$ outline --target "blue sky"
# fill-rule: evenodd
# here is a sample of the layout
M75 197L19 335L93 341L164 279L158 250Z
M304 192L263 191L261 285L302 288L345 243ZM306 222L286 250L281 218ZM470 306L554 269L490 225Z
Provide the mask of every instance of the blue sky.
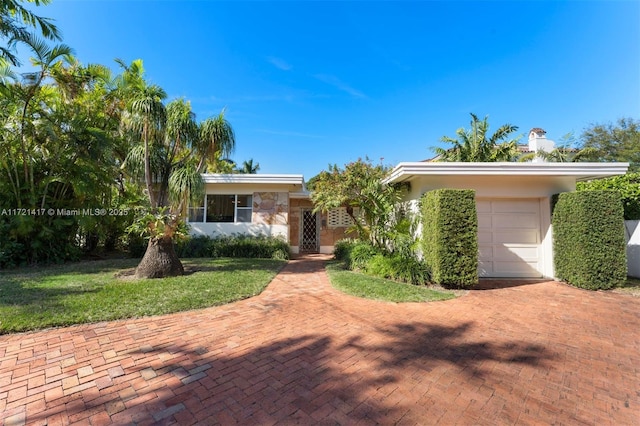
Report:
M236 132L237 148L232 158L239 163L252 158L261 165L260 173L303 173L307 180L332 163L343 164L365 156L389 165L430 158L442 135L454 136L458 127L468 127L470 112L488 117L493 129L507 122L519 126L519 133L526 135L531 127L541 127L556 141L569 131L579 135L588 124L614 121L620 117L640 118L640 1L506 2L368 1L142 1L53 0L52 4L36 9L40 15L53 18L81 63L102 63L117 68L112 59L143 59L148 80L165 88L170 98L183 97L190 100L199 121L224 109Z

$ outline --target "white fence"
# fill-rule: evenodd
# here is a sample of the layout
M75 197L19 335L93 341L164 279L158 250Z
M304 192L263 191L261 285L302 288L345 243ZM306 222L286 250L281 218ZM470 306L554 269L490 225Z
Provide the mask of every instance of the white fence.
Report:
M633 277L640 278L640 220L631 220L625 221L627 244L627 253L628 275Z

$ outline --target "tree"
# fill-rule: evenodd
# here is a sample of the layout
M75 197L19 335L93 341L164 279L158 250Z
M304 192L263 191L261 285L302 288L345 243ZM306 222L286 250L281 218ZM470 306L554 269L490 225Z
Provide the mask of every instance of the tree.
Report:
M630 171L640 171L640 121L632 118L621 118L614 124L610 123L602 124L593 124L583 130L581 135L582 147L593 149L597 152L592 156L596 161L613 162L630 162Z
M134 275L139 278L155 278L180 275L185 271L175 252L173 239L181 232L184 212L189 203L198 200L203 196L204 183L200 174L207 169L207 161L214 161L222 155L233 151L236 142L233 129L224 116L224 109L218 116L206 119L198 125L189 103L183 99L173 100L165 106L162 101L166 96L163 90L157 86L147 84L143 77L144 71L140 60L125 67L121 88L130 97L123 123L123 130L134 142L127 156L125 168L144 183L149 201L150 212L142 218L142 226L150 236L147 249Z
M0 63L7 62L14 66L21 65L16 55L16 47L17 43L24 43L33 36L28 27L39 28L43 37L52 40L60 40L60 35L57 27L53 24L49 18L44 18L37 15L28 10L21 4L25 0L0 0L0 40L6 40L6 46L0 45ZM45 5L49 4L52 0L26 0L27 2L32 3L36 6Z
M459 162L489 162L514 161L518 155L518 148L517 144L519 137L509 139L512 134L517 131L518 127L508 124L502 125L492 136L488 136L489 129L488 116L481 120L471 112L470 130L461 128L456 131L457 138L452 138L444 135L440 140L453 146L450 148L445 148L437 147L433 149L438 156L436 161Z
M363 240L369 240L373 244L381 248L385 247L388 240L389 225L392 221L392 217L398 198L398 190L393 186L383 185L382 180L389 170L381 165L374 166L369 160L359 160L348 164L343 169L334 164L310 180L309 184L312 190L311 198L315 206L315 211L326 212L335 208L344 207L349 215L353 220L358 237ZM355 215L355 208L359 209L359 214Z
M242 169L241 167L237 169L238 173L245 174L255 174L259 171L260 167L259 163L254 164L253 159L251 159L247 161L243 161Z

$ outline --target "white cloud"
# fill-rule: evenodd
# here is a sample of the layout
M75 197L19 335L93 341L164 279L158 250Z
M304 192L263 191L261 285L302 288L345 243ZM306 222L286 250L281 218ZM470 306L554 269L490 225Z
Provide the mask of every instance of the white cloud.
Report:
M352 87L341 80L337 76L322 74L313 75L315 78L325 83L333 86L340 90L345 92L349 94L354 97L359 98L366 99L367 97L364 93Z
M288 63L282 59L277 57L269 56L268 58L267 56L268 63L269 62L277 68L284 71L288 71L292 69L292 66Z

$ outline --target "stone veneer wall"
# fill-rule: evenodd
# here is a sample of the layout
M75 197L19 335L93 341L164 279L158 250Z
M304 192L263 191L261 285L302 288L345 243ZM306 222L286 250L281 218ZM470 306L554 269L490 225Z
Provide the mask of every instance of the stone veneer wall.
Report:
M289 222L289 194L286 192L254 192L253 197L253 204L252 223L272 225L287 225Z
M314 208L313 203L307 199L291 199L290 202L289 221L290 231L290 246L299 246L301 209L304 208ZM345 233L346 229L342 227L330 228L327 225L327 214L321 214L320 241L320 247L332 247L336 241L348 237Z

